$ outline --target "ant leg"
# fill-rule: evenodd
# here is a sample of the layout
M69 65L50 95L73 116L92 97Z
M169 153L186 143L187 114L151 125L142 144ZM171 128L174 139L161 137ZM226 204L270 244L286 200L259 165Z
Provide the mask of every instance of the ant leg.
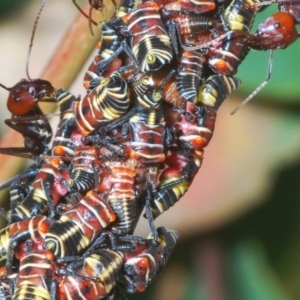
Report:
M177 57L179 53L179 45L183 45L182 44L181 38L179 32L179 27L177 22L173 20L170 20L166 22L166 24L167 30L170 36L171 43Z
M123 52L125 52L133 61L136 67L138 68L138 62L136 58L134 56L131 50L128 46L126 42L127 41L122 41L120 47L115 51L113 55L110 56L110 57L99 62L98 67L98 71L97 73L101 75L105 70L108 65L120 54Z
M158 239L158 233L155 227L153 213L152 215L151 204L152 199L151 198L152 194L148 189L147 191L145 207L145 215L147 219L150 229L153 235L153 240L155 243Z
M57 299L56 295L57 287L58 283L56 279L52 279L51 281L50 288L50 300L55 300Z

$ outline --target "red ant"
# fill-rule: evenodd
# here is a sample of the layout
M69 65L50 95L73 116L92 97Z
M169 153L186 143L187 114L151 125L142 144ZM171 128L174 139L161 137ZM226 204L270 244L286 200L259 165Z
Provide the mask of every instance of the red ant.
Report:
M262 23L259 26L255 34L250 36L246 41L249 48L256 50L266 50L270 51L267 75L266 80L253 91L235 110L230 113L233 114L241 107L253 98L268 82L270 80L273 60L273 54L274 50L279 49L283 49L287 47L298 39L299 35L296 29L297 19L293 14L285 12L276 12ZM299 6L295 6L297 13L299 14L298 7Z
M54 96L55 90L51 83L45 80L39 79L31 79L28 70L29 61L33 40L40 15L47 1L48 0L44 0L41 6L35 21L31 37L26 64L26 69L27 79L22 79L16 84L10 88L0 84L1 87L9 91L7 103L8 110L12 113L12 118L4 120L6 124L23 135L24 139L24 147L18 147L0 148L0 153L30 158L34 156L42 155L49 151L47 145L50 141L52 136L52 130L48 121L38 105L38 101L46 101L55 102Z

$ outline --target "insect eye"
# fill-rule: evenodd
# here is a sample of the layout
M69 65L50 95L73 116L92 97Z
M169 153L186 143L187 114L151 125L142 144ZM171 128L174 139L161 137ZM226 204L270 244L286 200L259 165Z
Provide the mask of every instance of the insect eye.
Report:
M35 88L33 87L29 87L28 92L29 94L34 95L35 95Z

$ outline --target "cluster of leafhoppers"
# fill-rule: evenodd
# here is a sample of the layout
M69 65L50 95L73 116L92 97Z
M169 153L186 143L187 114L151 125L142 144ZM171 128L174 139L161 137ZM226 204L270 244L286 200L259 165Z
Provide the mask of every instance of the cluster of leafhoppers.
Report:
M9 90L8 107L13 116L5 122L24 136L24 148L1 148L0 153L35 158L35 165L2 186L9 186L10 198L10 210L5 214L10 224L0 231L0 259L6 263L0 270L1 279L0 292L1 299L85 299L125 299L124 292L143 292L162 270L179 237L176 231L162 227L156 228L154 220L175 204L187 191L202 164L203 152L213 134L217 110L228 95L240 85L240 80L232 77L250 49L273 51L287 46L299 38L295 26L299 21L300 3L296 1L274 0L268 2L235 0L229 3L225 1L203 0L121 0L112 19L103 24L99 51L85 74L84 83L86 94L81 98L77 98L67 91L56 89L47 81L40 79L23 79L11 88L3 87ZM60 111L60 119L51 146L52 129L38 105L39 101L55 101ZM255 34L250 33L255 16L263 7L274 3L279 3L279 11L262 23ZM146 239L133 234L140 216L147 218L151 233ZM103 1L90 1L91 8L103 10Z

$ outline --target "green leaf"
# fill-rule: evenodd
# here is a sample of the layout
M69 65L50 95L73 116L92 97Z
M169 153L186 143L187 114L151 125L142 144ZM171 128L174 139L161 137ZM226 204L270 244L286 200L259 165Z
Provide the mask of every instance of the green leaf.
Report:
M290 299L285 295L287 294L283 289L279 281L273 271L269 266L263 250L258 243L256 243L252 240L245 240L229 249L227 264L229 287L231 294L230 299L233 300L279 300L285 300Z

